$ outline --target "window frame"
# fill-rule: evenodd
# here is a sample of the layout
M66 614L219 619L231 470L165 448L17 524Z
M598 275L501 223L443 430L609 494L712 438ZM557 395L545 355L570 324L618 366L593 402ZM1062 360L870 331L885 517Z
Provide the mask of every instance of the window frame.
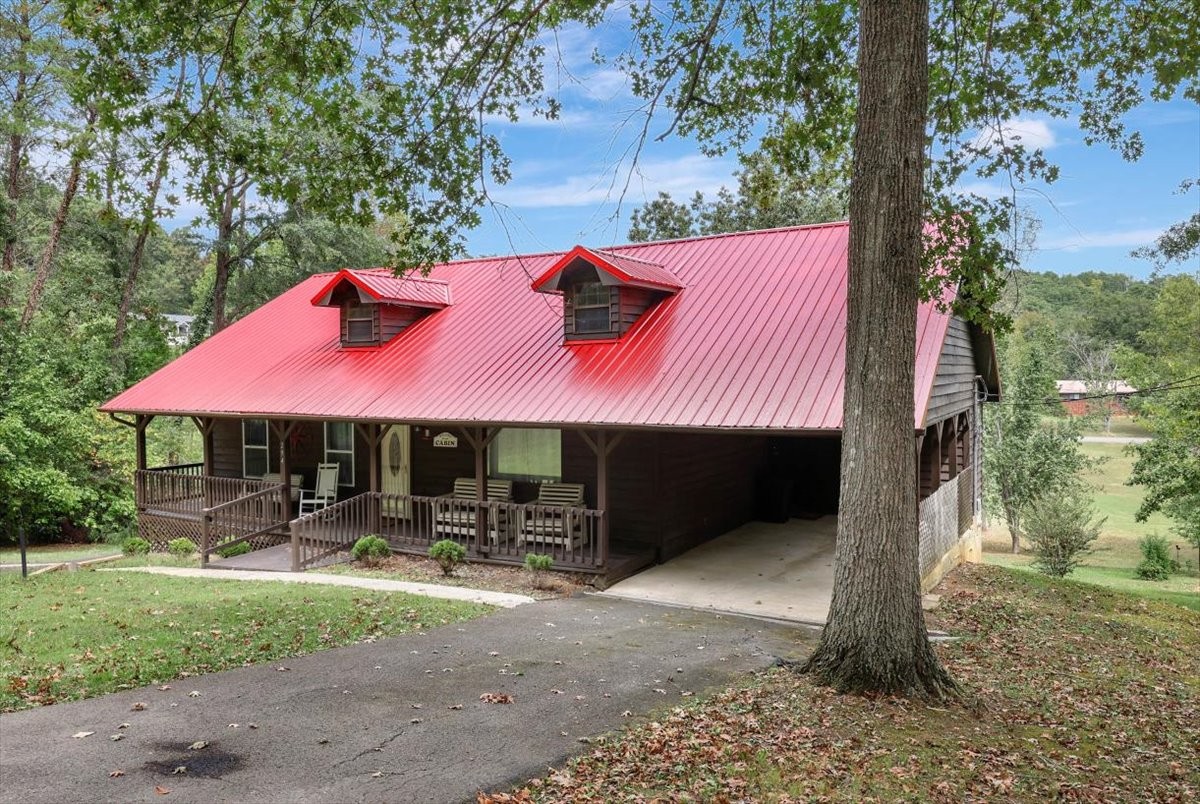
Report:
M378 345L380 340L380 325L378 313L378 304L365 304L355 301L349 301L342 305L343 329L342 343L346 346L369 346ZM351 337L352 331L351 322L362 322L367 320L370 324L370 337L365 339L355 339Z
M242 460L243 478L248 478L260 479L270 472L270 426L267 419L241 419L242 447ZM248 473L247 462L247 454L249 450L262 451L264 470L262 474L252 475ZM263 430L263 444L248 444L247 435L247 425L252 422L261 422Z
M543 482L562 482L563 474L563 463L562 430L554 428L506 428L500 429L487 448L488 476L494 478L538 483ZM517 472L500 470L505 433L540 433L551 434L555 440L557 455L557 474L541 474L530 471Z
M613 331L611 316L612 292L608 285L598 282L582 282L575 284L572 288L572 327L575 335L611 335ZM580 311L604 309L604 325L602 329L580 329ZM587 290L593 288L599 288L603 290L605 297L603 302L594 301L584 304L580 304L580 298Z
M324 463L339 463L338 487L353 487L355 483L355 475L356 459L355 450L355 431L353 422L333 420L323 422L323 449ZM329 425L344 425L349 428L349 450L330 449ZM331 460L330 455L339 456L349 455L348 463L344 463L340 460ZM348 482L343 482L341 467L348 467Z

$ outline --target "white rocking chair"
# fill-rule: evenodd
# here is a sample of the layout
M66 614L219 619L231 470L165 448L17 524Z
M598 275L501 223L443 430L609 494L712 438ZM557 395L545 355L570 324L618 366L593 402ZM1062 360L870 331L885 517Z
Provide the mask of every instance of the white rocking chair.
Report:
M298 514L302 516L308 513L314 513L336 502L338 490L339 465L335 463L318 464L315 490L301 489L300 499L298 507Z

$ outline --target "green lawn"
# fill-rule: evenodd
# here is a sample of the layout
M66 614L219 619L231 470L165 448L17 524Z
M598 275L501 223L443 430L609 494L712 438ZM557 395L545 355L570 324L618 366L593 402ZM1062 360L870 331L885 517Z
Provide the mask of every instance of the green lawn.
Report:
M1143 495L1141 487L1124 485L1135 461L1122 444L1083 444L1083 450L1089 457L1105 459L1103 463L1088 473L1086 480L1097 488L1094 500L1098 515L1106 517L1101 536L1094 545L1094 550L1071 577L1075 580L1091 583L1177 604L1200 610L1200 576L1195 571L1180 573L1163 582L1146 581L1136 578L1133 570L1142 559L1137 542L1146 534L1157 533L1168 537L1171 544L1183 548L1179 553L1181 563L1190 560L1194 568L1200 562L1194 549L1189 549L1183 540L1171 536L1171 520L1159 514L1152 515L1146 522L1136 522L1135 515ZM1006 527L1000 526L991 528L984 542L984 561L1031 573L1032 556L1025 554L1015 556L1008 552L1010 540Z
M50 573L25 580L13 572L0 576L0 712L88 697L127 688L169 682L186 676L282 658L471 618L491 610L488 606L348 588L263 582L177 578L139 573L87 571Z
M108 544L90 544L86 545L46 545L30 546L27 550L27 560L30 564L37 563L51 563L86 560L120 553L120 546ZM6 547L0 550L0 564L20 564L20 548Z
M1200 797L1200 614L1089 585L1009 572L995 567L967 565L954 572L938 590L944 598L931 623L961 638L938 646L937 653L964 690L962 700L935 705L901 699L839 695L788 669L776 668L705 700L666 710L592 746L585 756L492 800L553 802L664 801L874 801L878 802L1047 801L1187 801Z
M1102 422L1098 427L1086 430L1084 435L1107 436L1148 437L1152 434L1144 427L1136 417L1130 416L1116 416L1111 420L1109 429L1107 433L1103 428Z

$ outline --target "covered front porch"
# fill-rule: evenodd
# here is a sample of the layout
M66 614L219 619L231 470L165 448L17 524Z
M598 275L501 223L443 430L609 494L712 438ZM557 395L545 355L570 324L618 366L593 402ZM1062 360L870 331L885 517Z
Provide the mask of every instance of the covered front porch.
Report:
M244 419L193 418L203 440L203 462L146 468L146 431L153 417L146 415L129 422L137 434L136 502L139 533L160 550L177 537L190 539L200 552L203 567L255 564L256 568L300 571L347 558L349 550L362 535L379 534L397 552L425 555L433 543L447 538L464 546L469 560L522 565L528 553L551 556L556 569L622 578L655 561L655 551L645 546L613 543L608 513L609 459L625 434L611 431L545 431L570 444L565 456L555 454L559 477L496 480L497 461L488 458L502 427L439 428L410 424L342 422L350 436L331 440L329 422L261 420L261 428ZM335 503L297 516L301 488L313 485L316 465L331 459L334 445L344 457ZM221 560L217 551L245 542L259 554ZM578 445L584 445L592 460L583 463ZM253 471L258 477L230 476ZM313 434L326 437L315 445Z

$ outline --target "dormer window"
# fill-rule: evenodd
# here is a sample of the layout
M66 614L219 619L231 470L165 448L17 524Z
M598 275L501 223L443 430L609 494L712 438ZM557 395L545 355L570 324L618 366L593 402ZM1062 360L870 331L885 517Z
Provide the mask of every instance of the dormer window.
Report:
M374 345L378 343L378 318L379 306L374 304L363 304L356 302L348 302L342 305L344 326L342 340L347 345Z
M665 298L682 290L683 286L673 274L661 265L622 254L591 250L578 245L561 258L531 285L535 291L563 294L564 341L617 340L631 328L644 313Z
M611 289L599 282L582 282L573 286L571 290L571 303L573 314L573 330L575 334L608 334L612 331L610 311L613 299Z
M421 319L451 304L449 286L446 282L415 277L397 277L386 271L356 271L347 269L339 272L312 300L312 305L341 308L340 339L343 347L372 347L384 344Z

